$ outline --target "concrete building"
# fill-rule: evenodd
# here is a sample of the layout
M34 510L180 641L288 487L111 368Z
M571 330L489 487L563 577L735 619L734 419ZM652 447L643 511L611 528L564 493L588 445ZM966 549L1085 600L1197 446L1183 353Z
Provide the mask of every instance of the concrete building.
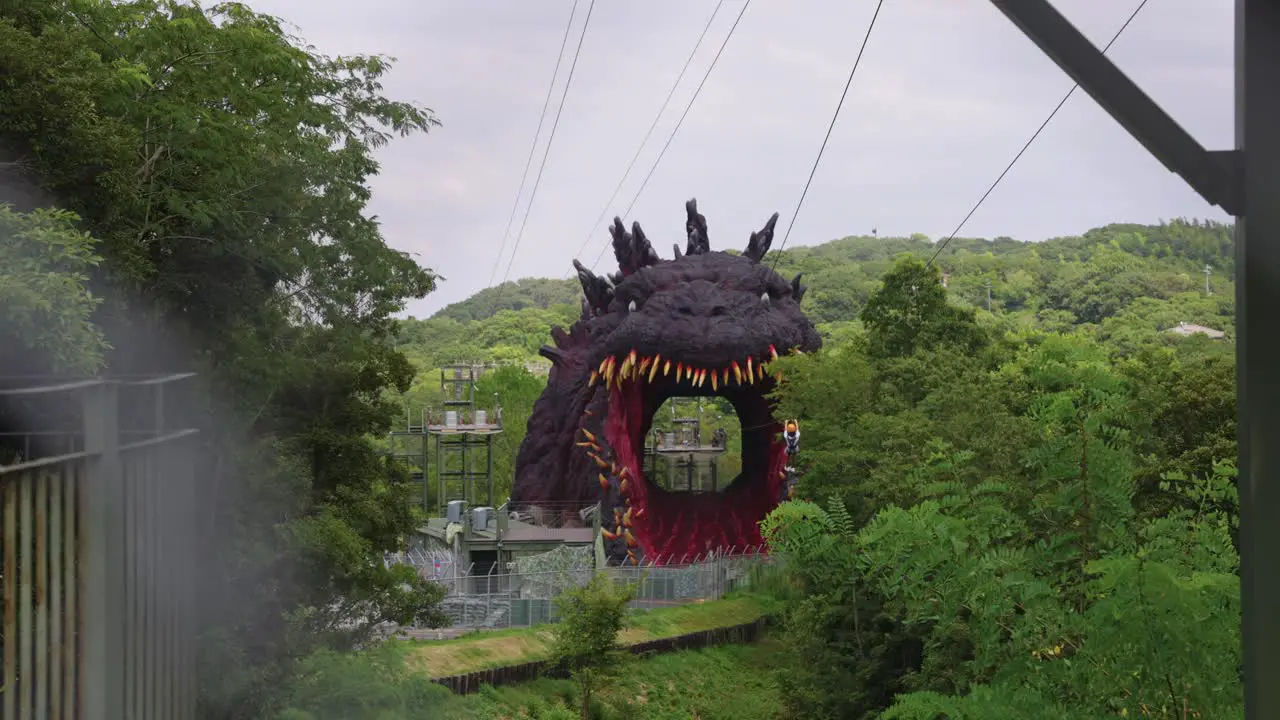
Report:
M1199 334L1205 335L1212 339L1219 340L1225 338L1225 332L1220 330L1215 329L1200 325L1183 322L1167 331L1168 332L1184 336L1189 336Z

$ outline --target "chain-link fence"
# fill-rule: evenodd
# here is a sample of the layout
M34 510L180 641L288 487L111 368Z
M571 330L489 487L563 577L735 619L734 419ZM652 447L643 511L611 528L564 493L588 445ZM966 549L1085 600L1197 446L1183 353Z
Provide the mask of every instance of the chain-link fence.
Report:
M524 627L558 620L555 599L568 589L585 585L597 571L589 548L562 548L558 550L508 563L508 572L479 574L452 565L453 575L435 575L435 581L446 585L449 591L442 605L454 628L491 628ZM761 546L674 558L660 558L639 566L606 567L600 570L620 585L629 585L636 588L632 608L648 609L721 598L730 591L749 585L756 569L772 561ZM435 567L435 562L422 553L420 557L406 558L411 564Z

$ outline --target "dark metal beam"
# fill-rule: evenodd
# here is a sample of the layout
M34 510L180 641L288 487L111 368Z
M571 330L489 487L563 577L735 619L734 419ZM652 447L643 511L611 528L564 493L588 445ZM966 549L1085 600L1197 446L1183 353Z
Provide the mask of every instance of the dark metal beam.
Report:
M1152 100L1046 0L991 0L992 4L1010 19L1013 23L1123 127L1169 170L1179 175L1208 202L1234 214L1240 214L1243 200L1239 175L1230 171L1230 157L1208 152Z
M1280 5L1273 0L1236 0L1236 145L1243 158L1244 208L1237 219L1236 265L1237 273L1237 385L1241 526L1241 567L1246 713L1248 720L1280 719L1280 440L1280 303L1280 162Z

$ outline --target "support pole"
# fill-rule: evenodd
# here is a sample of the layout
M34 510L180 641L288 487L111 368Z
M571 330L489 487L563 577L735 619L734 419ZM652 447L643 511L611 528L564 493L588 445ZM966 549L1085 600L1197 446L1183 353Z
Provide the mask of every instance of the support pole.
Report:
M433 440L435 454L437 485L437 512L445 512L447 500L447 491L446 487L447 481L447 457L444 444L443 437L440 433L434 433Z
M425 426L432 420L425 414L422 418L422 461L419 466L422 470L422 512L431 512L431 469L429 448L430 438Z
M475 478L473 443L473 435L469 432L463 432L460 442L462 473L462 497L467 503L469 507L476 505ZM470 420L474 422L474 417Z
M124 630L126 619L124 572L125 568L125 551L123 475L119 452L117 385L105 381L86 389L83 406L83 427L87 469L79 484L84 553L83 584L78 591L84 600L82 699L86 720L125 720L124 687L125 683Z
M486 454L487 504L488 506L493 507L495 496L495 486L493 462L493 434L488 432L485 436Z
M1245 209L1237 221L1236 263L1237 275L1237 386L1241 530L1240 534L1246 719L1252 720L1280 719L1280 572L1276 560L1280 547L1280 442L1280 339L1280 202L1280 96L1280 7L1272 0L1236 0L1236 144L1243 157Z

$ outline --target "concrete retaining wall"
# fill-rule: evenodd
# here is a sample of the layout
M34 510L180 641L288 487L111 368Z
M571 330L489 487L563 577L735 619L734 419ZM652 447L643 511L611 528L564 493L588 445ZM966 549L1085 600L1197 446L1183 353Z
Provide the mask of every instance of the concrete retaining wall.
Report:
M433 682L446 686L455 693L463 695L475 692L483 685L495 686L529 681L541 677L563 678L568 676L564 668L550 661L540 660L445 677L433 678ZM765 625L766 619L762 618L752 622L730 627L716 628L673 637L652 640L628 646L627 650L638 655L701 648L733 643L755 642Z

